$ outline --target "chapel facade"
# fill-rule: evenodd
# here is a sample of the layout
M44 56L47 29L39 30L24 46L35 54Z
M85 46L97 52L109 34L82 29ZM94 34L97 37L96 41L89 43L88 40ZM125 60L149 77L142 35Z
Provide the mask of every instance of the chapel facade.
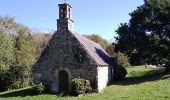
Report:
M53 35L53 36L49 42L49 43L42 53L34 67L34 81L37 82L41 82L47 84L50 90L54 92L70 91L69 90L69 83L71 79L78 78L83 78L89 80L93 88L94 88L99 92L103 90L111 81L112 83L113 77L114 59L112 59L106 51L98 44L90 40L78 33L73 30L72 9L72 8L69 4L65 3L57 5L59 6L59 18L57 21L57 30Z

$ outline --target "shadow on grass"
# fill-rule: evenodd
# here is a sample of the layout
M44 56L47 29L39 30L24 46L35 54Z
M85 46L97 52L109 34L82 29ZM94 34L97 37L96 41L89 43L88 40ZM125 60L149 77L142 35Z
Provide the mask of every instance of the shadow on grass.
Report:
M169 78L170 78L170 75L165 75L167 74L163 71L157 70L150 70L152 71L145 72L143 75L134 77L128 77L123 80L114 82L113 85L131 85L138 84L151 81L163 80Z
M26 89L13 91L6 93L0 94L0 97L19 97L32 96L34 95L31 88Z
M18 90L5 93L0 94L0 98L3 97L1 98L15 97L20 97L33 96L37 96L32 89L33 88L27 88L29 89ZM56 94L58 93L46 92L48 93L44 93L50 95L54 95L62 97L71 96L67 93L60 93ZM40 94L38 95L42 95L44 94Z

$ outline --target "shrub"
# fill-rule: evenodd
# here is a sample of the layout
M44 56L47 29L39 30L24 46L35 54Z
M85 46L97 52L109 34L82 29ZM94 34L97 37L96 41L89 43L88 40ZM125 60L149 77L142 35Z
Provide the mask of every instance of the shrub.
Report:
M40 83L36 85L33 87L33 91L35 95L36 94L37 96L37 94L41 94L45 92L46 88L44 84L42 83Z
M127 67L131 66L129 62L128 56L120 52L119 51L116 55L116 59L118 63L119 64L124 66L122 67Z
M114 66L114 71L113 78L116 80L120 80L124 79L127 73L127 71L124 66L117 64Z
M76 79L72 79L70 83L70 93L73 95L79 95L89 93L93 90L92 89L90 85L90 81L85 79L79 78L74 78Z

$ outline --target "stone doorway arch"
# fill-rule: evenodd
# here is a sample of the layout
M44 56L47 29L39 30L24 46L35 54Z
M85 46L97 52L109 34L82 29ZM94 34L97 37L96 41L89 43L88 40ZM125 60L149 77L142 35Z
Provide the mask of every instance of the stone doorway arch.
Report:
M60 71L59 72L59 76L58 74L59 78L59 92L68 92L69 88L69 76L67 72L63 70L62 70Z

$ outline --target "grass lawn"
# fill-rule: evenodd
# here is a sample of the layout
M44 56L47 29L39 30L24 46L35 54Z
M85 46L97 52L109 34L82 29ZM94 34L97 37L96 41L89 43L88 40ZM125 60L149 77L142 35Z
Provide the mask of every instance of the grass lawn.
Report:
M68 96L62 97L58 95L50 94L46 94L35 96L29 95L31 94L29 89L25 89L13 91L9 91L1 93L0 94L0 100L170 100L170 75L168 75L162 74L160 69L147 68L141 67L129 67L131 68L127 68L128 72L127 78L125 80L116 82L112 85L108 86L102 93L96 94L92 94L87 96L75 97Z

